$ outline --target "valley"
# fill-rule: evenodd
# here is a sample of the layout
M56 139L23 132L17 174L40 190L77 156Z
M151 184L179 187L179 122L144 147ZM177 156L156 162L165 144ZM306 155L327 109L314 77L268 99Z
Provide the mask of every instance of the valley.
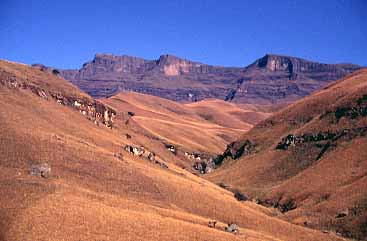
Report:
M287 155L299 155L297 150L293 151L293 144L283 151L274 148L290 132L298 136L304 133L314 133L315 128L321 131L319 121L332 123L333 131L361 128L366 125L364 115L365 71L361 71L277 112L277 105L241 104L233 103L218 99L208 99L191 103L180 103L154 96L131 92L121 92L111 97L94 99L53 72L38 66L31 66L0 60L0 106L1 139L0 166L1 203L0 240L119 240L122 234L125 240L335 240L344 240L335 225L324 226L325 218L363 200L364 192L356 196L347 195L355 190L364 190L364 168L360 168L364 163L364 134L346 136L331 143L331 151L327 150L316 164L311 161L313 157L305 163L289 162ZM217 161L229 143L230 153L235 153L248 138L254 145L253 149L242 148L242 154L234 154L235 160L227 155L206 174L202 174L193 166L199 161ZM330 183L316 179L328 165L334 165L333 153L339 157L334 170L343 173L354 170L356 179L345 179L343 175L330 175ZM354 216L348 216L349 221L339 224L344 228L362 222L365 212L359 208ZM297 207L285 213L274 204L275 199L282 208L289 199L293 201ZM356 151L357 155L345 165L343 156ZM345 106L339 119L333 119L334 111L341 106ZM239 227L239 233L226 232L230 223ZM249 201L240 201L234 190L244 193ZM323 197L327 200L315 206L313 199ZM324 205L322 217L315 216L320 205ZM312 185L303 184L303 180L317 180ZM352 199L335 204L335 200L348 197ZM348 192L341 192L343 185L351 185ZM275 152L285 159L271 159ZM364 230L356 229L352 235L358 235ZM213 220L217 221L214 228L208 224ZM348 144L342 138L351 139L353 144ZM354 105L362 107L356 113ZM317 112L325 109L325 105L331 106L328 110ZM340 102L335 102L334 96L338 96ZM349 103L354 103L352 109L348 109ZM303 106L315 106L311 110ZM352 90L356 93L348 97Z

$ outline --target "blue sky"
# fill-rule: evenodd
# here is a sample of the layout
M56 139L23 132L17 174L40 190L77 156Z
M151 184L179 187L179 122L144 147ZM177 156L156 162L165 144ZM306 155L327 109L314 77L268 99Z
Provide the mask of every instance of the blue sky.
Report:
M0 0L0 58L25 63L40 63L61 68L78 68L85 62L93 58L96 53L112 53L118 55L126 54L155 60L159 55L167 53L193 60L215 65L234 66L244 66L267 53L290 55L327 63L349 62L367 66L367 0L324 0L284 1L198 0L150 0L111 1L107 0L72 1L30 0Z

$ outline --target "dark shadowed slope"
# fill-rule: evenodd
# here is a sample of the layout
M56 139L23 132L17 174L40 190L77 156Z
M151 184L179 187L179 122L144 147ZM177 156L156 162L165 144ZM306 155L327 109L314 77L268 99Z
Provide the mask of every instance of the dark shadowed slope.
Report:
M211 181L224 183L234 188L238 188L261 203L268 206L274 206L285 213L279 216L298 224L314 228L335 230L345 236L363 239L367 237L367 122L367 70L363 69L297 102L255 126L239 140L229 145L222 157L226 158L220 168L208 177Z
M344 76L361 67L355 65L347 64L323 64L292 57L276 55L266 55L245 68L240 68L212 66L179 58L171 55L162 55L158 60L148 60L127 56L118 56L106 54L97 54L93 60L84 64L80 70L60 70L61 75L91 95L97 97L104 97L112 95L121 90L128 90L158 96L176 101L191 102L208 98L214 98L241 103L269 104L278 103L287 103L301 98L307 95L331 82Z

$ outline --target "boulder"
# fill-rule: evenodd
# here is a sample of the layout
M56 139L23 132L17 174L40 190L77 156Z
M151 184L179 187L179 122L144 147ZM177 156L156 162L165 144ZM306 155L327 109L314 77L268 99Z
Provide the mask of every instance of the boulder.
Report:
M126 145L124 148L124 150L130 153L133 153L133 147L129 145Z
M152 162L156 161L155 160L155 153L154 152L150 152L148 156L148 159Z
M133 147L133 154L138 156L142 156L145 152L144 148L142 147Z
M230 225L229 223L227 227L225 227L225 231L228 232L236 234L240 233L239 232L239 228L237 224L231 223Z
M165 144L166 149L173 153L174 154L176 154L177 150L175 146L170 144Z
M51 169L50 165L46 163L41 163L43 164L33 164L30 171L31 175L37 176L41 177L46 178L50 177L51 173Z
M349 215L349 210L347 209L345 210L340 212L336 214L335 218L341 218L345 217Z
M208 227L215 228L217 221L215 220L209 220L208 225Z

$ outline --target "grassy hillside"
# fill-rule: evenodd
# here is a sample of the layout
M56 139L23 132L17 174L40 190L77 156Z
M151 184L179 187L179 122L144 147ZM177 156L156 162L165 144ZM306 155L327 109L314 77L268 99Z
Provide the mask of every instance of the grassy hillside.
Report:
M221 167L215 172L209 175L208 179L218 183L222 182L245 193L264 205L276 207L284 213L278 216L286 220L305 226L315 228L333 230L347 237L363 239L367 236L367 204L367 137L367 70L363 69L343 79L342 79L322 90L293 104L258 124L238 140L230 145L222 156L224 160Z

